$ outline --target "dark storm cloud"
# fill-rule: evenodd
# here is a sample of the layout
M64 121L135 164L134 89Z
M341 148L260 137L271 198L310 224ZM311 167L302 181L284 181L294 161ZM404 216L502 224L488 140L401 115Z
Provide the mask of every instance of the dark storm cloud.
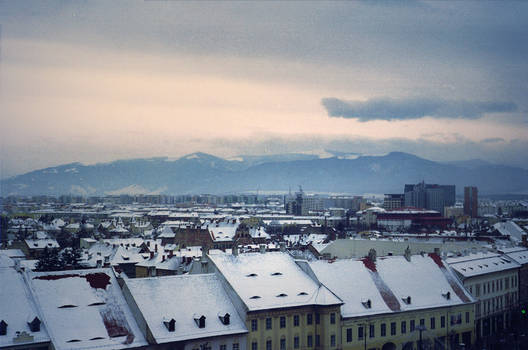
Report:
M353 118L363 122L374 120L400 120L417 119L425 117L463 119L478 119L489 113L494 113L513 112L517 110L516 104L512 102L492 101L479 101L449 100L433 98L411 98L403 99L381 98L375 98L364 101L347 101L335 98L323 98L322 103L330 117Z

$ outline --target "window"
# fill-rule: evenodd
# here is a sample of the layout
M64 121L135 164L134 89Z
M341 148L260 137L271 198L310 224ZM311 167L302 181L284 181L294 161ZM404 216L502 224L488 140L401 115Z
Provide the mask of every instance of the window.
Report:
M425 325L425 319L420 319L420 325L423 326Z
M384 323L382 323L380 327L380 336L384 337L385 335L386 337L386 324Z
M404 334L406 333L406 321L402 321L401 324L401 333Z
M287 339L284 338L280 339L280 350L286 350L286 340Z
M370 326L369 324L369 338L371 338L375 337L375 325L371 324Z
M258 329L258 320L254 319L252 320L251 321L251 330L253 331L257 331Z
M313 323L313 314L309 313L309 315L308 313L306 317L307 319L307 324L310 325Z
M258 343L255 341L253 341L251 345L251 350L258 350Z
M361 340L363 339L364 335L364 330L363 326L359 326L358 329L358 339Z
M410 323L410 330L411 332L415 330L415 320L411 320Z
M509 280L510 279L506 278L504 280L505 289L509 289Z
M271 340L267 340L266 343L266 350L272 350L272 342Z
M227 346L224 344L220 345L220 348L218 349L223 350L227 350Z
M466 323L469 323L470 321L470 314L471 313L467 312L465 314L465 319Z
M266 329L268 330L272 329L272 318L266 318Z
M232 350L239 350L240 348L239 343L233 343L232 346Z
M316 334L315 337L315 346L320 346L320 335Z
M280 319L280 328L285 328L286 326L286 318L285 316L281 316Z
M313 345L313 337L312 335L308 335L307 338L307 345L308 347L312 347Z
M321 314L317 313L315 315L315 322L316 324L320 324L320 315Z
M333 334L332 333L330 340L330 345L331 347L335 347L336 345L336 336Z
M294 339L294 348L297 348L295 349L299 348L300 344L299 340L299 336L295 336Z
M336 320L336 316L335 313L331 313L330 316L330 322L331 324L335 324Z
M293 320L294 326L299 326L300 320L299 322L300 318L299 315L294 315Z
M390 327L391 325L391 335L396 335L396 322L391 322Z
M346 331L346 340L347 342L351 342L352 340L352 330L351 328L347 328Z
M445 316L441 316L441 328L445 328L445 322L446 324Z
M435 317L431 317L430 320L430 329L435 329Z

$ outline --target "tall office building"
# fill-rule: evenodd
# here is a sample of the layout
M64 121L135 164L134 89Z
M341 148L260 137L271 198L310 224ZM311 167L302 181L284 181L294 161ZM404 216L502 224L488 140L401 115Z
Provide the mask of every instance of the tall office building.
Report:
M405 206L412 207L423 208L437 211L443 213L445 207L455 205L455 185L426 184L422 182L415 185L413 184L406 184L404 188Z
M464 214L469 216L473 218L478 217L478 191L477 187L473 187L467 186L469 187L464 187Z

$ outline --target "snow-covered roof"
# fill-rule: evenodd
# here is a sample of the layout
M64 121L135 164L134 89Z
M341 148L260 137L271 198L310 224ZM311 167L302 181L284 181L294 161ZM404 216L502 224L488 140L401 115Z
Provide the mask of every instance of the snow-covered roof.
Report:
M55 349L119 349L143 346L147 344L134 319L122 294L116 279L111 269L92 269L90 270L76 270L56 272L34 272L28 274L31 287L53 343Z
M1 283L0 294L0 321L3 320L8 324L6 336L0 336L0 348L13 346L26 345L29 343L45 343L50 341L48 333L44 324L41 324L39 332L31 332L27 322L37 317L41 320L43 319L38 312L35 304L21 273L10 267L0 268L0 279ZM18 337L16 332L26 332L29 337ZM26 338L26 342L21 340Z
M512 259L500 254L484 252L480 252L478 253L471 253L464 256L449 258L446 261L452 269L462 276L466 278L485 274L498 272L518 268L521 266Z
M294 259L288 253L274 252L264 253L246 253L235 256L227 254L215 254L209 255L211 260L239 296L250 311L268 309L309 305L338 305L343 302L333 294L325 287L320 285L314 281L296 264Z
M0 255L4 255L9 257L12 258L25 258L25 255L22 250L18 249L0 249Z
M30 249L43 249L47 247L48 248L59 248L59 246L58 242L54 239L26 239L25 242Z
M334 261L314 261L309 264L317 279L329 288L345 302L341 309L343 317L351 317L450 306L462 304L474 301L451 271L444 266L438 255L432 254L423 256L419 255L412 256L410 262L401 256L395 256L377 259L374 263L367 259L345 259ZM449 299L445 296L450 292ZM408 304L408 297L411 297Z
M527 234L523 229L514 222L512 221L509 221L505 222L499 222L493 225L494 228L499 231L501 235L508 235L512 241L514 241L518 242L522 241L522 235Z
M231 219L215 223L213 222L204 222L203 225L209 225L207 227L213 241L217 242L222 241L229 241L233 240L237 229L239 225L239 221L235 219Z
M126 284L157 344L178 341L204 338L208 337L248 333L243 321L242 321L218 278L213 274L199 274L136 279L127 279ZM172 319L176 320L174 331L170 332L164 322ZM205 327L200 328L194 319L205 315ZM227 312L230 316L229 324L225 324L220 320L219 315L224 316ZM175 292L181 297L175 298Z
M271 237L266 231L264 227L260 226L258 227L252 227L249 229L249 233L252 238L261 238L270 239Z
M516 262L522 265L527 264L528 264L528 249L523 248L519 249L521 250L513 251L506 253L506 256L512 259Z

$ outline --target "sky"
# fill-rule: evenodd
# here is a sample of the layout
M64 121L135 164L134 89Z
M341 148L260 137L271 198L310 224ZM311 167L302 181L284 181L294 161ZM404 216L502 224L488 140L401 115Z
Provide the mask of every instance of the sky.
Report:
M167 156L176 157L199 151L223 157L285 153L319 154L327 150L375 155L399 150L437 161L480 159L499 164L528 167L528 2L447 2L397 1L303 2L61 1L0 1L0 178L5 178L28 171L73 162L90 164L121 159Z

